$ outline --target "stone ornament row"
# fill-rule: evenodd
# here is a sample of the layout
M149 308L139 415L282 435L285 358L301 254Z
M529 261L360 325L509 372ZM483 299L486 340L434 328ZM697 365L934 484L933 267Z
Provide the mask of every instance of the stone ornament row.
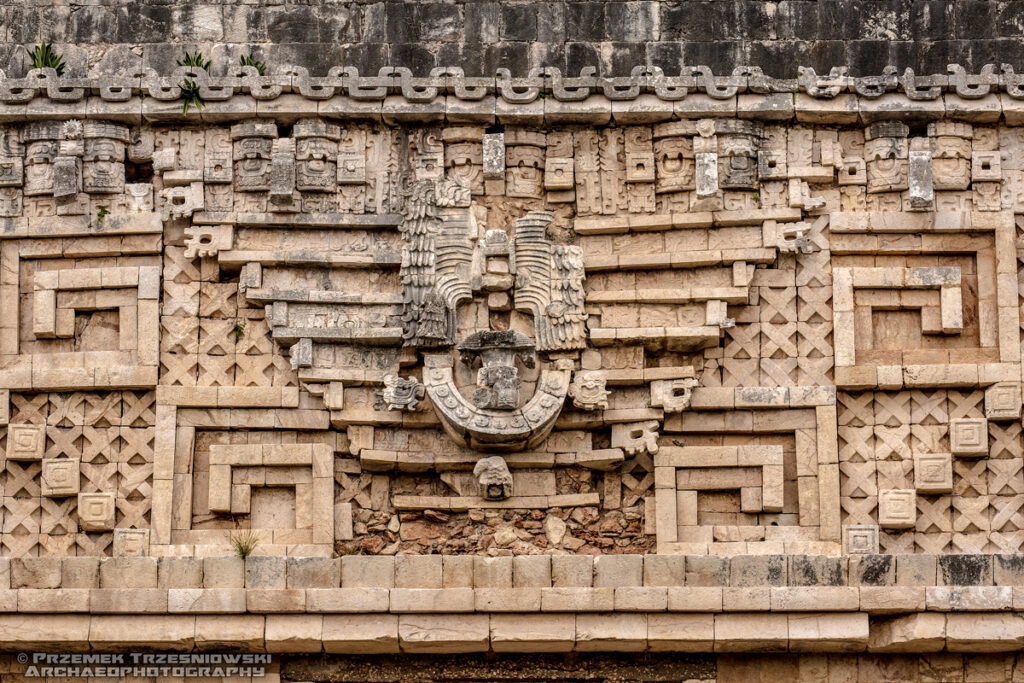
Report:
M361 75L356 67L333 67L326 76L311 76L305 67L283 65L271 75L260 76L254 66L229 66L225 76L213 76L200 67L178 67L167 76L147 67L129 73L80 78L58 77L54 68L31 69L24 78L9 78L0 70L0 103L8 105L22 104L43 96L55 102L76 102L93 93L108 102L124 102L139 94L165 103L181 99L181 83L188 78L200 86L199 95L204 102L223 101L245 93L258 100L274 100L289 92L313 100L325 100L341 94L357 101L381 101L390 96L399 96L409 103L429 103L444 95L472 103L495 95L508 104L526 104L548 97L560 102L579 102L598 94L612 101L630 101L647 94L667 102L684 100L689 94L702 94L720 101L740 95L802 94L825 101L847 92L871 99L899 93L911 100L937 100L946 92L971 100L1002 92L1014 99L1024 99L1024 74L1017 74L1011 65L985 65L978 74L969 74L961 65L949 64L947 74L918 75L909 67L900 74L895 66L887 66L881 75L850 77L847 67L834 67L826 76L809 67L799 67L799 78L783 79L766 76L758 66L736 66L730 75L715 75L709 66L682 66L679 75L670 76L657 66L636 66L628 76L600 76L595 67L584 67L578 76L563 75L557 67L534 68L525 76L514 77L508 69L498 69L495 76L466 76L461 67L437 67L424 77L416 77L408 67L382 67L376 75Z

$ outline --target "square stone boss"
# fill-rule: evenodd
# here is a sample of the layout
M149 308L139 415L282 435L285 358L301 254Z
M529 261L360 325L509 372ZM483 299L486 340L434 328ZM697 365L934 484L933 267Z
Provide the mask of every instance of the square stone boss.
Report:
M912 489L886 489L879 491L878 504L878 521L881 528L901 529L912 528L916 522L916 492Z
M96 492L92 493L78 493L77 510L81 529L85 531L108 531L113 529L115 524L115 498L113 493L105 493Z
M959 456L984 456L988 454L988 421L984 418L959 418L950 420L950 443L952 454Z
M935 494L952 492L953 484L952 462L951 453L924 453L914 455L914 486L918 493Z
M987 418L991 420L1007 420L1020 419L1022 412L1022 402L1021 387L1019 383L1004 382L991 385L985 392L985 413Z
M8 426L7 451L7 459L21 461L35 461L42 460L45 444L45 430L42 425L22 424L13 424Z
M80 487L80 461L76 459L44 459L42 463L41 484L42 495L48 497L66 497L78 494Z
M877 554L879 550L879 530L877 525L844 525L842 529L843 550L847 554Z

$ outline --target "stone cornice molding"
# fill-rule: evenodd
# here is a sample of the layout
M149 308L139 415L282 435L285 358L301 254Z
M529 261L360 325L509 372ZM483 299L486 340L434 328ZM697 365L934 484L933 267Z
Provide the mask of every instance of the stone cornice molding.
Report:
M1017 74L1010 65L986 65L976 75L953 63L946 74L918 75L909 68L900 75L895 67L886 67L881 75L852 77L844 66L819 76L812 68L800 67L798 79L779 79L766 76L758 66L737 66L730 75L715 75L708 66L683 67L678 75L666 75L661 68L637 66L628 76L600 76L593 67L584 68L578 76L565 76L554 66L532 70L525 76L514 76L505 68L492 77L466 76L460 67L434 68L427 77L417 77L406 67L384 67L375 75L361 75L355 67L335 67L325 76L311 76L306 68L285 65L270 75L260 76L254 67L231 66L223 76L212 76L199 67L180 67L163 76L149 67L132 73L78 78L58 77L54 69L33 69L23 78L7 78L0 71L0 121L62 116L163 120L183 120L180 84L187 79L199 84L203 108L196 117L207 123L256 116L320 115L377 119L464 122L494 120L531 125L546 122L601 124L613 118L622 123L640 123L677 118L732 116L768 120L828 120L840 123L897 118L940 118L946 116L997 121L1001 113L1016 123L1018 102L1024 101L1024 74Z

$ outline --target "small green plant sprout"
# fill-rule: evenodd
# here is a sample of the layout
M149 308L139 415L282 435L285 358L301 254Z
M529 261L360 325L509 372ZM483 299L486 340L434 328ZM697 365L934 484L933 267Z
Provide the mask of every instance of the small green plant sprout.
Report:
M202 110L203 101L200 95L200 86L196 81L189 79L184 79L179 85L183 101L183 115L186 117L190 106L194 107L198 112Z
M31 51L26 48L31 64L31 69L53 68L58 76L64 75L65 65L61 54L54 51L51 45L44 40Z
M250 555L259 544L259 538L257 533L251 529L233 534L230 538L230 542L237 556L244 559Z
M760 202L760 193L756 191L752 193L752 198L754 202Z
M246 328L246 321L240 319L236 321L232 331L236 338L236 339L240 339L244 332Z
M97 220L96 222L97 226L101 226L105 217L110 214L110 212L107 206L99 206L97 213Z
M190 106L195 108L198 112L202 110L203 102L200 96L200 85L195 81L187 78L178 84L181 90L184 101L183 106L183 115L187 115ZM209 71L211 64L211 60L205 59L202 53L198 50L194 53L185 52L185 58L176 60L176 63L180 66L191 67L197 67Z
M209 71L211 64L211 60L204 59L203 54L198 50L194 53L190 53L186 51L184 59L180 59L176 62L178 66L197 67L204 69L205 71Z
M250 54L248 55L242 55L239 59L240 66L251 66L255 68L260 76L264 76L266 72L266 63L257 60Z

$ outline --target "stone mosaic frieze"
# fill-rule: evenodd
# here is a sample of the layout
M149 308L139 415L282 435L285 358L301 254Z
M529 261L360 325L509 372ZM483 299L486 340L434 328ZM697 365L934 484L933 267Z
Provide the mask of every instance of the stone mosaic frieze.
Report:
M365 77L349 67L318 78L291 66L264 77L243 66L217 77L192 68L89 80L61 78L47 69L0 81L0 374L5 432L0 553L7 556L202 555L228 551L239 531L253 531L263 553L285 555L432 553L490 555L657 553L661 555L1016 553L1024 545L1018 213L1024 213L1020 79L1008 65L971 74L952 64L946 75L851 77L843 70L778 81L745 66L724 77L698 66L674 75L638 67L629 77L563 76L554 69L483 79L440 68L423 78L396 67ZM201 84L202 110L182 115L179 82L187 76Z

